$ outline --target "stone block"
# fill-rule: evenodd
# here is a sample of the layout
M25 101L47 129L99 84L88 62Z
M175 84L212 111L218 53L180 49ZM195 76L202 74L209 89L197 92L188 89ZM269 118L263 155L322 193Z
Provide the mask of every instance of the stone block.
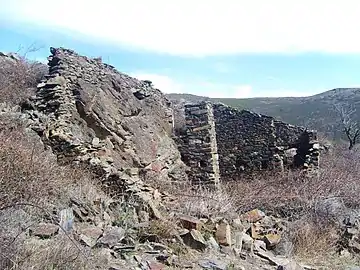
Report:
M34 227L36 228L30 229L30 234L42 238L49 238L53 236L58 233L59 229L59 228L57 225L48 223L41 223Z
M223 222L219 224L218 223L215 235L215 238L220 245L227 246L231 246L231 229L230 225L224 222Z
M185 215L180 215L179 218L180 222L185 229L192 230L192 229L200 231L202 227L202 222L198 219L191 216Z
M258 209L254 209L248 212L247 212L241 216L241 219L251 223L255 223L255 222L259 221L265 217L265 213Z
M207 244L204 238L200 232L196 230L190 230L180 235L183 240L185 244L194 249L203 250L205 250L207 246Z

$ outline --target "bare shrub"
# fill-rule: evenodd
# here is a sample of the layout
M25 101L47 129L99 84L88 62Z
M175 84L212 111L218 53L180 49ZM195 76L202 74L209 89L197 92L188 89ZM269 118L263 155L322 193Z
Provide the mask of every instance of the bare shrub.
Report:
M349 150L353 149L354 146L359 142L360 134L360 130L358 121L356 119L356 108L352 105L354 104L334 104L334 108L338 115L339 120L338 120L349 143Z
M233 200L238 212L243 212L258 207L262 208L272 214L276 214L285 217L289 217L293 215L295 219L314 210L316 205L321 201L331 198L337 198L341 200L349 207L359 207L359 202L356 195L360 192L360 184L358 181L358 176L360 172L360 152L350 152L342 148L333 148L335 150L323 156L320 169L318 176L308 177L301 171L287 171L281 174L277 173L272 174L260 175L251 180L246 180L240 179L225 184L228 196Z
M67 239L68 243L64 243L65 246L52 244L46 247L38 247L38 251L27 247L25 234L29 228L44 220L52 222L57 222L53 211L67 206L70 198L75 193L81 197L87 197L99 190L93 183L92 175L83 168L68 166L58 166L56 157L50 152L45 150L39 138L35 135L26 131L19 122L9 129L2 127L0 131L0 253L1 269L31 269L46 269L41 267L42 259L36 263L32 258L45 255L49 258L46 262L49 269L89 269L85 267L75 268L80 259L74 259L75 254L72 250L76 247L71 240Z
M71 176L72 171L58 166L56 161L56 157L45 151L42 144L29 136L20 128L13 130L4 130L0 132L0 209L15 204L23 202L37 204L41 205L58 194L63 185L67 185L74 179Z
M29 97L35 92L37 83L40 81L47 72L47 68L45 65L35 61L31 61L26 58L28 52L32 52L36 50L35 48L29 48L25 53L21 55L17 55L9 57L0 57L0 102L6 102L12 104L18 104L25 100Z
M310 258L313 260L320 259L318 260L323 260L323 258L333 256L338 250L338 245L340 238L339 229L337 225L326 220L320 220L311 216L307 216L293 223L292 222L291 233L290 238L293 244L294 248L294 255L303 258Z

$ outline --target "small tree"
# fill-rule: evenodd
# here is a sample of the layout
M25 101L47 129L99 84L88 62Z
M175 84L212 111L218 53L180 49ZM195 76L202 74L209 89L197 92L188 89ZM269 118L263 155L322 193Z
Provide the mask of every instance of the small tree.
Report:
M338 115L340 123L343 129L344 134L346 135L347 139L349 142L349 150L353 149L354 146L359 142L360 138L360 127L356 114L356 109L353 105L349 104L334 104L334 107Z

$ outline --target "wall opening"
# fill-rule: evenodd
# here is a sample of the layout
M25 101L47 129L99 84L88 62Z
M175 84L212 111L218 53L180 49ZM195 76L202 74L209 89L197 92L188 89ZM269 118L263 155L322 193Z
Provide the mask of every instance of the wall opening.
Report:
M199 167L203 168L207 167L207 162L203 160L200 160L199 165Z
M261 160L261 169L268 169L269 168L269 164L267 160Z
M309 134L306 132L305 132L300 136L299 141L297 148L297 152L295 156L294 157L294 161L293 165L295 168L299 168L303 166L306 160L306 155L308 154L309 150L309 140L310 142Z

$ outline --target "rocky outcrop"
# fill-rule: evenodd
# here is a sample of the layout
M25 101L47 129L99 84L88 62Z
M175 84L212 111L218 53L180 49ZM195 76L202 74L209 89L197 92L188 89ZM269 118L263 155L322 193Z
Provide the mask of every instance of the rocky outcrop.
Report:
M165 97L159 90L153 88L146 83L135 79L116 71L114 67L103 63L98 59L91 59L77 54L73 51L61 48L51 48L51 55L48 59L49 73L39 85L36 95L23 105L23 111L30 115L32 129L36 130L46 144L51 146L60 163L83 163L88 164L102 177L104 185L114 194L121 194L125 191L136 194L144 200L149 201L154 190L144 184L150 178L165 182L174 179L186 179L184 172L184 166L180 159L180 155L171 137L173 126L173 119L169 101Z

